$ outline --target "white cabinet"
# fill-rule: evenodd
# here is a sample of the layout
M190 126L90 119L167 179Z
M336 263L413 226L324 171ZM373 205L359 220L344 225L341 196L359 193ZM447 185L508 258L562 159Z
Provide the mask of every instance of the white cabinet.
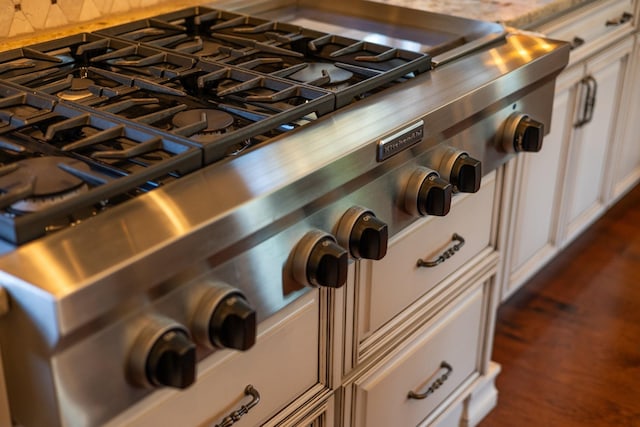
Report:
M415 314L413 319L423 323L399 344L389 348L385 354L347 380L341 391L344 410L342 425L356 427L434 425L444 426L475 425L496 403L493 381L498 371L489 369L488 352L493 326L493 314L495 307L495 282L491 276L495 270L495 258L489 259L484 268L470 272L469 276L442 289L449 297L447 303L438 307L426 307Z
M505 181L513 182L512 190L504 193L513 195L512 199L504 199L509 205L502 210L510 216L503 217L503 221L508 219L510 229L505 233L507 238L507 249L504 253L504 264L508 267L505 276L506 287L502 290L504 298L516 289L535 272L537 267L547 261L558 252L557 225L557 213L559 209L561 189L565 171L567 144L564 143L568 129L563 125L567 122L574 104L574 78L566 73L557 79L550 133L545 137L542 150L537 153L521 153L506 166Z
M640 36L636 35L632 60L625 80L623 97L627 98L621 103L627 107L620 109L618 124L620 131L611 166L612 185L610 198L615 201L622 196L640 180L640 118L639 114L640 110Z
M320 365L321 355L318 347L320 340L319 292L310 292L270 318L260 323L257 342L250 352L240 352L229 350L219 351L201 363L197 380L188 393L183 393L179 390L166 389L156 392L111 420L107 425L112 427L131 426L214 426L226 419L235 419L233 425L239 427L249 427L260 425L287 407L298 407L304 402L318 398L325 398L330 391L323 383L326 374ZM274 423L273 425L291 425Z
M630 102L636 102L636 109L640 107L637 97L627 95L623 89L629 82L627 72L632 50L632 24L629 17L634 10L630 0L609 0L586 7L574 14L545 25L538 30L554 38L570 41L576 46L573 50L568 68L558 77L550 131L545 137L542 152L519 155L507 165L505 176L505 195L511 195L503 200L500 244L503 250L502 298L506 299L558 252L598 218L610 204L613 181L618 188L613 193L618 193L634 179L634 173L640 173L640 149L631 142L621 143L621 133L617 124L618 116L629 109L623 106Z
M561 238L563 243L568 243L596 219L605 210L607 191L605 173L616 136L615 121L617 115L624 77L632 46L631 39L627 40L608 49L603 53L587 61L584 67L584 76L578 83L576 110L572 118L574 128L569 140L569 147L566 165L567 171L563 193L563 210L561 220ZM587 105L593 104L592 112Z
M387 257L379 261L358 260L347 284L338 294L335 312L344 317L338 323L343 332L336 334L336 348L342 348L344 357L334 359L332 363L341 364L340 377L335 379L340 410L338 426L445 426L474 425L495 406L497 391L493 385L498 369L491 369L490 358L495 314L498 298L496 275L499 255L495 248L495 227L503 175L498 171L485 175L478 193L456 195L450 213L445 217L423 217L392 239ZM447 253L445 260L428 268L418 267L417 259L437 260L443 252ZM474 212L474 221L468 221L468 212ZM408 398L410 390L419 396Z
M481 346L483 294L482 287L476 285L470 294L452 306L443 317L408 340L406 346L400 346L380 364L353 383L353 402L355 410L355 426L369 427L406 426L417 425L437 408L443 400L457 389L466 381L472 380L478 371L478 356ZM465 350L458 349L459 342L465 342Z

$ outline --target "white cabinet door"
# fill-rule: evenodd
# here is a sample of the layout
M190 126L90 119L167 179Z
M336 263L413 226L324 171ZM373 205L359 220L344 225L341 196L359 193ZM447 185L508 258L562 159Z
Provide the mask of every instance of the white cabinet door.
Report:
M567 163L568 172L563 200L566 202L563 224L563 243L568 243L597 218L603 211L607 201L605 197L606 193L605 170L614 136L614 124L618 109L624 74L631 50L631 44L628 40L587 61L584 80L580 83L581 89L578 94L575 122L586 121L584 125L576 125L569 149ZM592 113L585 112L585 103L589 103L589 90L591 90L593 105Z
M636 42L633 57L633 65L625 80L625 90L623 95L627 97L628 104L623 102L624 107L620 112L620 119L617 124L621 130L615 157L611 165L613 180L612 199L616 200L620 198L640 180L640 54L640 36L636 36Z
M542 150L537 153L522 153L514 160L515 176L514 196L512 216L510 222L509 239L505 253L507 269L507 281L503 293L503 298L507 297L535 272L540 265L545 262L557 252L556 237L558 208L560 200L559 196L564 176L564 167L566 160L567 138L570 136L574 105L575 82L582 76L582 69L578 68L562 75L557 82L550 131L545 137Z
M583 62L572 66L560 75L557 82L550 132L544 139L543 149L538 153L521 153L511 165L512 199L507 205L507 225L501 228L506 231L502 299L506 299L560 250L596 219L608 205L612 175L607 168L618 168L612 148L618 140L615 125L617 115L621 110L620 104L624 78L632 46L630 37ZM622 164L626 171L640 165L640 148L637 143L630 142L624 155L638 158ZM589 90L593 108L585 111ZM636 108L640 108L640 101L636 100ZM640 128L636 128L635 135L639 134Z

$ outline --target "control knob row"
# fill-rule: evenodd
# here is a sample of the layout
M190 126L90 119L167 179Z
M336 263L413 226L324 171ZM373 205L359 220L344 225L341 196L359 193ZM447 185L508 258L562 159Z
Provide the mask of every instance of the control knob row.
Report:
M479 191L482 174L481 162L473 158L466 153L452 148L438 151L433 157L432 162L436 165L435 169L419 166L411 174L405 183L403 205L405 210L415 216L446 216L450 210L453 192L460 192L473 193Z
M298 243L293 253L292 264L292 274L295 281L301 284L313 287L325 287L338 288L346 283L348 263L348 251L339 245L334 237L329 234L319 230L313 230L306 233Z
M238 290L227 285L218 283L202 287L191 323L193 334L185 327L169 318L158 316L151 316L144 319L133 344L128 365L128 376L132 383L141 387L153 388L158 387L187 388L196 381L196 343L206 348L226 348L246 351L253 346L256 340L257 328L256 312L249 304L243 294Z
M336 237L320 230L311 230L305 234L294 249L292 259L292 275L295 281L301 284L313 287L323 287L338 288L346 284L349 258L379 260L386 256L388 240L388 225L375 216L372 211L357 206L349 209L341 218L336 229Z

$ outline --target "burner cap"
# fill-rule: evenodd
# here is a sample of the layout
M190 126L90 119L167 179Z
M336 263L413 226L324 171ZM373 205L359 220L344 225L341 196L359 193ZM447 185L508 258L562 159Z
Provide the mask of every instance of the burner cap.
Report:
M50 205L54 204L88 190L86 183L81 179L62 169L59 165L62 164L84 172L90 171L90 166L78 160L69 158L49 156L50 157L37 157L21 160L15 163L18 167L13 171L0 177L0 189L5 190L10 194L12 189L33 181L34 185L32 194L28 197L15 203L11 207L17 211L26 212L32 212L43 209Z
M334 84L342 83L349 80L353 77L353 73L335 66L335 65L327 63L309 63L305 68L289 76L289 78L302 82L308 82L323 78L323 71L327 72L330 79L329 83Z
M58 93L58 97L65 100L72 101L77 101L88 97L93 94L87 89L91 86L95 84L95 83L92 79L86 78L73 77L69 88L65 90Z
M233 116L223 111L212 109L193 109L179 112L173 116L172 121L173 125L177 127L182 127L201 121L204 113L207 121L207 127L199 133L213 133L218 132L227 128L233 124L234 120Z

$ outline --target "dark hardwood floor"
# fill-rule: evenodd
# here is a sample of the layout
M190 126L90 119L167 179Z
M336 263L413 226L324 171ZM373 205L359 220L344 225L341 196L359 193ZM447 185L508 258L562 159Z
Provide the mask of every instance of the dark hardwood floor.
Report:
M580 426L640 426L640 188L636 188L622 199L599 220L505 303L499 308L493 358L503 366L496 382L499 391L498 405L479 427Z

